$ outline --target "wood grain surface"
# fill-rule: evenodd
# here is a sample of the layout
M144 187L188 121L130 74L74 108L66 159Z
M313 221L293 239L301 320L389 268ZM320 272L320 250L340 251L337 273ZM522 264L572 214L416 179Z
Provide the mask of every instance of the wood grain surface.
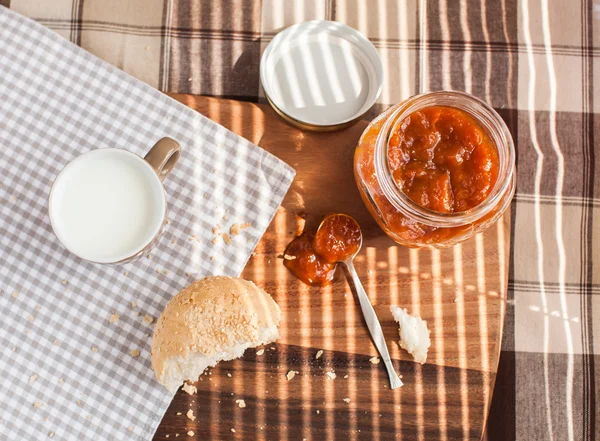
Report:
M197 395L178 392L153 439L162 440L178 438L208 440L480 440L484 428L498 364L504 314L508 259L509 215L480 235L456 247L439 251L407 249L394 243L379 228L362 203L355 184L352 168L354 147L367 122L363 121L343 131L330 133L305 132L286 124L266 105L184 95L172 95L176 99L266 149L295 168L298 175L242 276L254 281L274 297L284 313L278 343L266 346L262 355L252 348L241 359L219 364L199 379ZM394 364L403 379L404 387L390 391L384 365L370 362L377 354L344 271L339 269L332 287L308 288L286 271L279 257L287 244L305 226L313 230L324 215L331 212L347 212L359 221L365 237L363 248L356 259L356 267L381 322ZM389 310L390 304L400 305L421 315L430 325L432 343L425 366L417 364L398 345L398 328ZM298 372L290 381L285 376L290 370ZM185 416L189 409L193 409L194 421Z

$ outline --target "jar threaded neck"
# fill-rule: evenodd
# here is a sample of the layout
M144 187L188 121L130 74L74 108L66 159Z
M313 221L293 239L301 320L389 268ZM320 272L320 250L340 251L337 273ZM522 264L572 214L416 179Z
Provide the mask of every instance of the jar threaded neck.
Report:
M376 139L374 163L375 171L381 188L385 196L395 208L406 216L418 222L434 227L454 227L478 221L501 203L508 205L515 190L515 150L512 137L505 123L495 110L479 99L463 92L453 91L439 91L415 96L389 109L390 113ZM421 206L408 197L399 187L392 175L388 157L388 144L395 127L409 115L419 110L433 105L452 107L465 111L478 121L488 133L498 150L499 168L497 179L492 189L483 202L468 210L451 213L440 213ZM504 212L505 207L500 207L499 212ZM510 192L510 198L503 197Z

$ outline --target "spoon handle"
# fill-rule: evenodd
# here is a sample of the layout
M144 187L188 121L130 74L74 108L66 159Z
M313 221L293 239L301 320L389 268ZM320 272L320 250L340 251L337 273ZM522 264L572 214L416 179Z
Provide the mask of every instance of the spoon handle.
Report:
M351 260L344 262L350 272L360 304L363 314L374 343L382 358L387 370L392 390L403 385L395 370L391 360L380 323L358 276Z

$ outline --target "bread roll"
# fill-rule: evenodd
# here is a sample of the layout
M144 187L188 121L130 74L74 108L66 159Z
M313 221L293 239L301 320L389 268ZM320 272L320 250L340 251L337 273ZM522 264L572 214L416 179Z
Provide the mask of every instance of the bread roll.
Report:
M281 317L280 309L271 296L251 282L242 279L220 276L203 278L193 283L174 297L167 305L157 322L154 332L152 344L152 363L157 379L171 391L175 391L185 380L196 381L200 374L208 367L216 365L220 361L241 357L246 349L275 341L279 336L278 327Z

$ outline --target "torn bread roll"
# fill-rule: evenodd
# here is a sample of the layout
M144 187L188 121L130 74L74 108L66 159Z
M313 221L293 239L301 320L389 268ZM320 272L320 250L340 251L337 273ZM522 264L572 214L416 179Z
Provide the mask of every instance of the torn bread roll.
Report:
M420 317L416 315L409 315L406 309L391 305L390 309L393 315L395 321L399 323L400 346L412 355L415 361L423 364L426 362L428 349L431 345L430 332L425 321Z
M281 311L271 296L251 282L243 279L221 276L203 278L193 283L174 297L167 305L157 322L152 341L152 363L157 379L171 391L175 391L185 380L196 381L200 374L208 367L215 366L218 362L237 358L243 355L246 349L275 341L279 336L278 326L281 318Z

